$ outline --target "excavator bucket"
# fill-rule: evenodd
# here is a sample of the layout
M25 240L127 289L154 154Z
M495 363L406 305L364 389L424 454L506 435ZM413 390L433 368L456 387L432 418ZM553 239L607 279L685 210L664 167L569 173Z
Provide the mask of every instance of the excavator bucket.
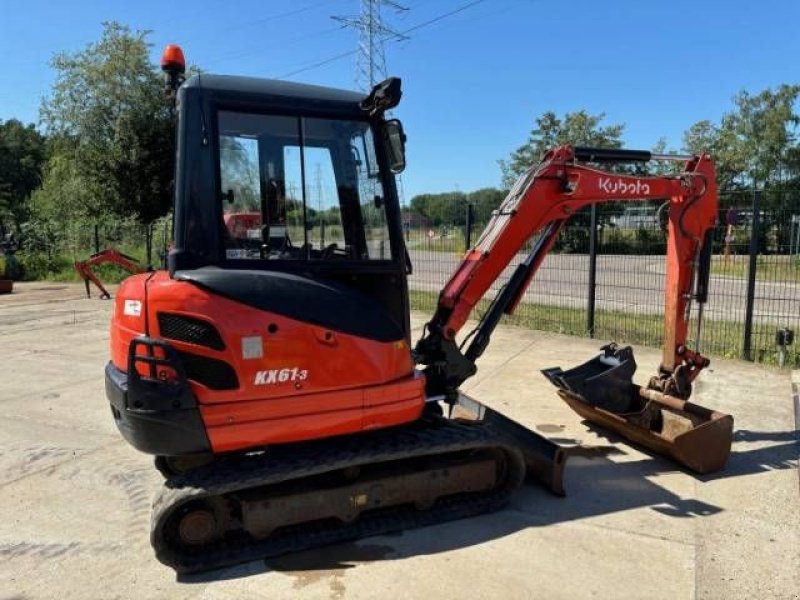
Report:
M575 368L565 371L558 367L542 370L543 374L559 389L558 394L575 412L588 421L613 432L656 453L666 456L700 474L715 472L723 468L730 453L733 428L733 417L678 398L640 387L631 381L636 368L632 349L606 346L602 354Z

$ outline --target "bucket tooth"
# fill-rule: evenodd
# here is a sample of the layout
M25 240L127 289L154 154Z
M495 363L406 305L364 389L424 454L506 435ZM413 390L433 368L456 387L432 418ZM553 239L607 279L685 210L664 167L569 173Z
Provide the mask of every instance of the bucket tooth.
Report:
M543 374L559 389L558 394L573 410L586 420L616 433L659 454L664 455L700 474L710 473L723 468L729 456L733 434L733 417L681 399L635 385L632 380L636 366L631 347L620 348L612 344L602 348L603 353L578 367L565 371L557 367L543 370Z

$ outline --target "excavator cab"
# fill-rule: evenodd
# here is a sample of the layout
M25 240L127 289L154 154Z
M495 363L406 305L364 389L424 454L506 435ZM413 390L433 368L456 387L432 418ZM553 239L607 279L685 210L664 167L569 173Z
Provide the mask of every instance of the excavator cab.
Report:
M311 278L343 283L366 295L407 333L408 308L405 291L406 258L394 175L404 164L404 136L398 120L384 120L384 108L357 93L279 81L198 74L181 85L177 93L178 139L174 246L169 256L170 274L210 267L238 272L253 271L308 274ZM391 81L399 96L400 80Z

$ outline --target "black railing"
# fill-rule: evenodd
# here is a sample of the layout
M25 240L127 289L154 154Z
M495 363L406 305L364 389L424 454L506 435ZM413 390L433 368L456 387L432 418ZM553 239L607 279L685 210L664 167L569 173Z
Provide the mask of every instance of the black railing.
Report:
M603 205L577 213L565 228L509 322L538 329L653 346L660 345L662 337L667 209L663 202ZM777 363L780 350L775 341L778 329L800 330L800 193L755 192L744 190L721 195L718 226L714 232L708 302L705 306L700 350L711 355L773 363ZM465 214L465 221L447 223L427 221L425 216L406 213L408 245L416 271L410 280L413 307L432 311L438 292L446 282L470 241L473 245L490 215L465 206L461 212L456 206L449 214ZM800 352L795 345L786 348L786 365L800 367ZM492 289L497 292L529 248L525 248ZM696 309L692 316L692 337L696 337ZM482 302L475 317L489 305Z
M571 217L513 315L504 322L542 330L659 347L662 335L667 210L663 202L629 204L617 203L588 208ZM721 194L718 225L714 232L708 303L705 307L701 351L710 355L773 363L779 362L780 347L775 343L778 330L800 331L800 192L742 191ZM447 223L405 209L403 216L405 233L414 271L409 280L413 308L432 313L438 294L458 264L466 248L475 243L491 214L486 206L468 206L461 196L454 196L452 210L442 212L453 217ZM69 277L73 272L72 261L88 257L99 248L113 246L146 262L147 227L134 222L70 223L63 227L38 227L28 233L17 255L29 278ZM170 237L170 221L166 218L151 228L154 266L159 266ZM477 319L530 249L533 239L494 285L487 300L478 306ZM800 368L800 343L786 347L785 364ZM110 271L102 277L125 277ZM690 329L695 336L695 321Z

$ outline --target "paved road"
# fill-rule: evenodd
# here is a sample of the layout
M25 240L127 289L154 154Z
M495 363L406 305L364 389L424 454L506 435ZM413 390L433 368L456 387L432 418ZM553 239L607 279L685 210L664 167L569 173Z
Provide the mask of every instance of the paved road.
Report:
M567 498L557 498L533 486L521 490L506 511L393 536L382 536L270 561L258 561L182 580L154 560L148 541L150 498L161 482L148 457L131 450L115 429L103 392L102 367L107 358L109 302L82 299L81 286L22 284L14 296L0 296L0 594L1 600L200 598L206 600L259 598L286 599L436 598L571 599L593 598L636 599L797 599L800 586L800 506L794 420L788 373L747 363L720 360L698 381L696 401L735 415L737 432L733 453L725 473L695 478L669 463L590 430L560 401L537 370L555 365L572 366L596 352L595 341L500 326L467 392L573 449L566 469ZM642 380L660 359L656 350L636 349ZM413 317L418 334L422 316Z
M664 291L664 256L645 256L600 255L597 260L597 282L596 303L597 309L618 310L650 314L662 314ZM551 254L545 260L539 272L525 295L524 302L586 309L589 259L587 255ZM754 322L794 327L800 331L800 285L786 282L757 281L755 293ZM415 290L439 292L462 258L457 253L428 251L413 247L410 252L415 271L410 279L410 287ZM705 309L706 319L744 321L747 281L741 278L711 276L710 297ZM511 273L514 267L508 267L504 272L504 281ZM745 261L747 257L735 257ZM523 259L519 254L517 263Z

